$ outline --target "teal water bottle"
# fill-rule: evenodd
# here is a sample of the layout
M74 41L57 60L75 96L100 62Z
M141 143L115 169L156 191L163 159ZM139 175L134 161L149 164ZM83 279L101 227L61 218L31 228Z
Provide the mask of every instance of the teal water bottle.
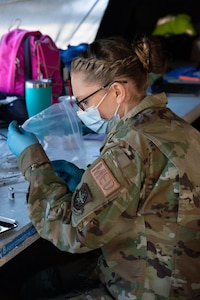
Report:
M39 80L30 80L25 82L25 98L27 111L29 118L37 114L43 110L49 107L52 103L52 83L51 79L43 79Z

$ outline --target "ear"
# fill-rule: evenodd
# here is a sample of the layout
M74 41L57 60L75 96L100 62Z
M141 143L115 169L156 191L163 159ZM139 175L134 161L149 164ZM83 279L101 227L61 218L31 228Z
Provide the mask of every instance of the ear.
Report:
M119 82L115 82L112 86L116 99L117 104L121 104L124 100L125 99L126 91L124 84Z

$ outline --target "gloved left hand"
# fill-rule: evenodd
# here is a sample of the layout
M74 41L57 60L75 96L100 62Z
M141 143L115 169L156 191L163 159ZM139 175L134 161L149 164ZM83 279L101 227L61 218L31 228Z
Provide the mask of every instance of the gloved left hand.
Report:
M56 175L64 179L70 191L73 192L81 180L84 170L77 167L77 166L70 162L63 160L53 160L52 163L53 170L55 171Z
M10 150L14 155L19 156L22 151L29 146L33 144L39 143L38 139L37 138L33 133L25 131L22 127L18 125L17 121L12 121L9 125L8 129L7 142L8 146Z

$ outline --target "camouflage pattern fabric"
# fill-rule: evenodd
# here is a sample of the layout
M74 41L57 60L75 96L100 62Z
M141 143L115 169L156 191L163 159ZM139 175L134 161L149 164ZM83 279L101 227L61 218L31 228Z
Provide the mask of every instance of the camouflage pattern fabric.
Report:
M41 146L35 144L24 150L19 159L19 165L26 178L30 183L30 192L28 200L28 209L30 218L41 236L50 241L57 247L64 251L75 253L83 253L100 247L103 255L99 258L97 272L106 289L85 294L73 299L135 299L139 300L200 299L200 146L200 133L189 124L177 116L166 107L167 101L165 94L148 96L125 116L109 134L103 144L100 157L86 170L74 194L69 192L64 181L56 177L46 156Z

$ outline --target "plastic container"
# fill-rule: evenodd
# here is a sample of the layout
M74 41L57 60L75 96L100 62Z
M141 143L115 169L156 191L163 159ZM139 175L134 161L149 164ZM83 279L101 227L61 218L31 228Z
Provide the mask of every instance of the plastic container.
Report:
M76 105L76 100L74 96L65 95L63 96L58 97L58 102L63 102L67 103L73 107L73 110L74 108L76 112L79 108L77 104Z
M22 126L26 130L32 132L36 135L42 145L48 156L50 160L64 159L71 162L75 163L76 165L80 165L80 163L83 159L84 153L84 146L82 134L82 129L81 122L77 115L75 111L67 102L63 101L64 102L57 103L44 110L38 114L26 120Z

